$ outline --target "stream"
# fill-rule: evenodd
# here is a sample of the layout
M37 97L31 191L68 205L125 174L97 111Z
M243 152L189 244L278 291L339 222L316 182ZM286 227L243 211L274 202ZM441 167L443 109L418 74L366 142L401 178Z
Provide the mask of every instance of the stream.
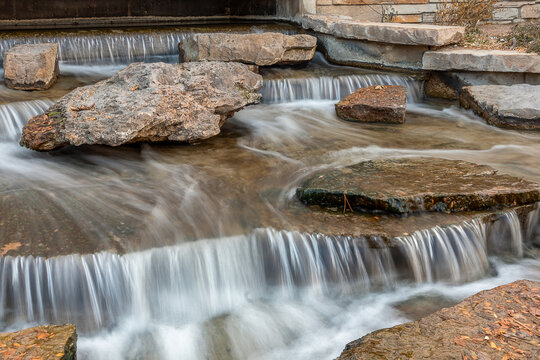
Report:
M458 226L445 214L421 214L402 219L389 215L348 215L309 210L295 199L295 187L318 170L351 165L365 160L420 156L467 160L540 183L540 137L538 133L503 130L487 125L481 118L451 102L423 99L423 81L417 76L332 65L319 52L307 67L263 69L263 103L245 108L226 123L217 137L195 144L139 144L116 148L101 146L70 147L48 153L38 153L19 146L21 129L29 118L41 113L69 90L105 79L134 61L177 63L176 45L186 34L209 30L192 28L187 30L76 32L65 34L18 34L0 37L0 52L19 42L60 41L60 79L50 90L38 92L13 91L0 84L0 237L25 255L0 257L0 331L9 331L46 323L75 323L78 333L78 358L83 360L330 359L337 357L347 343L375 330L416 319L480 291L523 278L540 281L540 257L527 243L540 233L540 211L531 214L526 232L521 231L516 212L508 211L493 226L465 216ZM365 85L404 85L407 89L407 121L405 125L361 124L338 120L334 110L335 102ZM388 231L400 234L391 248L375 236L370 239L352 234ZM400 229L404 221L423 231L405 233ZM268 27L246 27L243 31L262 31ZM289 27L278 27L280 31L293 32Z

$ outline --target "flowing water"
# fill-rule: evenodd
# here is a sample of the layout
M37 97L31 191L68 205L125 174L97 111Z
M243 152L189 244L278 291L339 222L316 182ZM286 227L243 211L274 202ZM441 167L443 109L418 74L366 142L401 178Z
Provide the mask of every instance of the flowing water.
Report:
M0 330L10 330L43 323L76 323L79 333L79 358L91 360L120 359L329 359L338 356L345 344L371 331L413 319L484 289L522 278L540 280L540 263L528 245L540 237L540 211L532 211L524 228L513 210L501 215L495 223L486 223L467 215L456 217L439 214L424 214L403 219L385 215L355 215L309 210L295 200L294 189L306 177L321 169L344 166L368 159L425 156L462 159L493 166L500 170L540 182L540 134L496 129L452 103L423 100L423 82L413 76L369 71L330 65L320 55L307 67L264 70L263 103L240 111L224 127L221 135L197 144L144 144L118 148L96 147L67 148L50 153L36 153L18 146L21 128L30 117L40 113L70 89L108 77L134 60L175 62L174 50L180 35L189 31L150 33L81 33L48 37L62 44L61 78L51 90L40 92L15 92L0 85L0 237L4 246L0 260ZM398 84L408 87L407 124L399 126L342 122L334 114L335 101L360 87L374 84ZM1 42L4 48L18 41L33 42L36 37L17 35ZM391 246L378 235L384 231L393 235ZM130 51L115 53L121 47Z

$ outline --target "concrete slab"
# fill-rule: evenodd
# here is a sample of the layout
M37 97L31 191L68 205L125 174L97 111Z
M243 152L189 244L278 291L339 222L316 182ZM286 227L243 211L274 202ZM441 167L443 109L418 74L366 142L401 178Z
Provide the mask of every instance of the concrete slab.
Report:
M330 34L336 37L341 38L361 40L384 43L409 45L420 46L444 46L457 43L464 37L464 27L454 26L441 26L429 24L375 23L377 22L363 22L344 16L310 15L305 15L297 18L303 28L326 34Z
M423 56L423 70L449 71L453 70L470 71L495 72L540 73L540 55L535 54L504 50L491 50L460 48L451 48L425 52Z

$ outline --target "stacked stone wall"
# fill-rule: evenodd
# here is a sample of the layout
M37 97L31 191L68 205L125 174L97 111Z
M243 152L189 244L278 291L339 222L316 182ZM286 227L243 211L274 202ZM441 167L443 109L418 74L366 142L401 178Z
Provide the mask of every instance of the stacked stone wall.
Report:
M435 14L440 5L448 0L395 0L391 1L381 0L312 0L316 2L316 10L317 14L347 15L363 21L386 22L415 23L433 23L435 19ZM492 22L497 23L515 23L527 21L539 21L540 17L540 0L523 1L513 0L505 0L498 3Z

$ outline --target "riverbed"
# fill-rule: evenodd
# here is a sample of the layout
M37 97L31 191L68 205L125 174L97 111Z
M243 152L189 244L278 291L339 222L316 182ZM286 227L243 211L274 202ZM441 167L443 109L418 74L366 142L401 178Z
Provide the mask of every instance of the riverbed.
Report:
M173 44L183 37L178 29L151 35L142 33L71 34L71 42L65 41L58 83L44 92L17 92L0 85L0 236L7 255L0 258L0 330L7 331L42 323L75 323L79 333L79 358L85 360L126 359L329 359L338 356L345 344L369 332L420 317L481 290L523 278L540 281L540 260L526 243L528 234L519 231L519 221L512 211L500 219L496 233L469 215L457 219L445 214L420 214L405 218L378 214L345 214L339 209L328 211L307 208L295 198L295 187L318 170L354 164L363 160L421 156L463 160L489 165L502 172L540 182L540 134L533 132L503 130L488 125L480 118L452 102L423 99L423 79L419 76L330 65L321 53L306 67L263 69L263 102L240 111L223 126L220 136L195 144L143 144L114 148L98 146L70 147L49 153L33 152L18 145L22 126L71 89L103 80L134 61L177 62ZM333 104L361 86L401 84L407 88L407 121L405 125L359 124L338 120ZM398 239L399 246L391 248L377 236L387 232ZM120 43L128 55L102 50ZM435 230L413 233L406 229L424 229L440 226ZM512 244L497 249L499 243Z

